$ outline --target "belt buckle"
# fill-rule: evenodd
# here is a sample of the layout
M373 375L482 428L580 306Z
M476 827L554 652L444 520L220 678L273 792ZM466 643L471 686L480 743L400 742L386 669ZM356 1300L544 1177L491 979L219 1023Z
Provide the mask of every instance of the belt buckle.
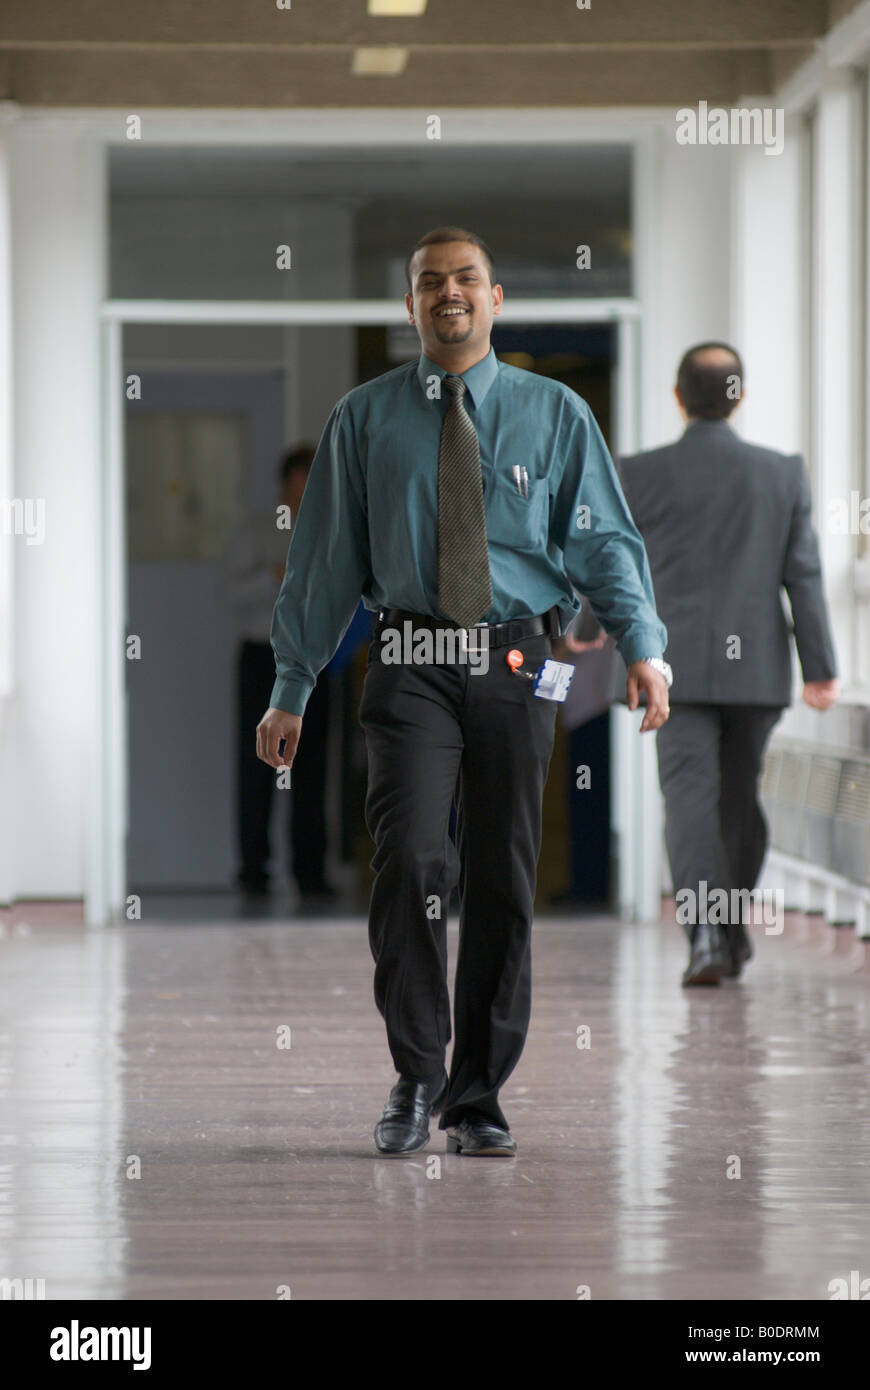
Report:
M486 629L486 624L479 623L470 628L461 628L457 629L460 635L460 649L461 655L467 657L469 653L469 637L472 632L476 633ZM477 656L480 652L482 647L478 644L471 647L472 652Z

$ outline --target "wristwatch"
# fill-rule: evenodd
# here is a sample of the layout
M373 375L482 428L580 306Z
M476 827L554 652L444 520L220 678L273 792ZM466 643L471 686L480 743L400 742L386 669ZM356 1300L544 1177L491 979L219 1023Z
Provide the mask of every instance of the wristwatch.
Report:
M673 679L673 674L671 666L661 658L653 657L646 657L640 659L649 664L665 678L668 688L672 687Z

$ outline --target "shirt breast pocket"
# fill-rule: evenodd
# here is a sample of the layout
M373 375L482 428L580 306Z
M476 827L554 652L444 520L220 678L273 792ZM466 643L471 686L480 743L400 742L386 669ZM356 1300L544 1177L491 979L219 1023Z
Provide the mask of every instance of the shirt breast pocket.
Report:
M523 491L518 491L516 482L512 475L497 471L487 486L486 522L488 539L513 550L533 552L546 547L548 528L548 487L546 479L536 480L528 479L528 499Z

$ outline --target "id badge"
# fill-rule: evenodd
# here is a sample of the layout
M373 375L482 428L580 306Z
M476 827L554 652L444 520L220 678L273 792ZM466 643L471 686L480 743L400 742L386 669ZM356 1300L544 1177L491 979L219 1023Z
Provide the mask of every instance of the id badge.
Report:
M560 702L565 702L575 671L574 665L559 662L548 658L535 674L533 691L537 697Z
M535 673L519 670L524 661L523 653L518 649L513 649L507 653L505 660L514 674L533 682L533 694L539 698L560 702L565 701L575 670L573 664L561 663L549 657Z

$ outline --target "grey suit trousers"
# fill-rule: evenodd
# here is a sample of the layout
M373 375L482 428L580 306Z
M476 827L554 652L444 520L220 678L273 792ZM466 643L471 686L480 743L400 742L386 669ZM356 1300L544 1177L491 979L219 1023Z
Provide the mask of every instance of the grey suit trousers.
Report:
M758 783L765 746L784 709L775 706L673 703L668 721L656 733L660 784L665 800L665 836L674 890L691 889L698 899L704 894L699 884L706 881L708 895L714 889L734 889L754 889L768 844L768 826L758 799Z

